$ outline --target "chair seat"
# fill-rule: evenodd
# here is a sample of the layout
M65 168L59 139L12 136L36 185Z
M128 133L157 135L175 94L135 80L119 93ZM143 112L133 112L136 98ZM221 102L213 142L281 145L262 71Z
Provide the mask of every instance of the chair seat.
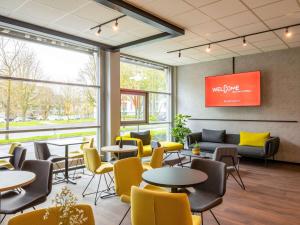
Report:
M100 167L96 169L98 170L95 171L96 174L102 174L110 172L114 171L113 170L113 165L110 163L106 162L102 162Z
M52 155L46 160L52 162L52 163L61 162L59 161L63 161L67 158L60 156L56 155Z
M188 195L192 212L203 212L212 208L222 203L222 197L219 196L213 193L196 190L195 192L190 192Z
M68 157L71 158L83 158L84 156L83 152L80 150L76 151L69 152Z
M8 170L14 169L13 165L9 162L5 160L0 160L0 168L1 168L10 169Z
M200 225L201 223L201 217L196 215L192 215L192 217L193 225Z
M152 154L152 149L151 145L144 145L143 148L143 157L151 156Z
M41 193L25 192L19 193L14 191L10 191L2 195L1 200L1 206L0 213L3 214L14 214L21 211L46 201L46 199L45 195Z

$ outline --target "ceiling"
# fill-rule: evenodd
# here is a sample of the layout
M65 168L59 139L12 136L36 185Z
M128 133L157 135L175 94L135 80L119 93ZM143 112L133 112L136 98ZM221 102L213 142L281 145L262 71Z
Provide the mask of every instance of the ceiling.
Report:
M300 0L126 0L130 3L138 7L185 29L187 33L183 36L134 47L123 48L121 52L143 58L171 65L182 65L219 59L289 48L300 46L300 26L289 29L294 34L289 38L284 37L284 30L253 36L247 38L248 46L242 46L242 40L234 40L212 45L210 54L206 52L204 47L187 50L182 52L182 57L178 58L178 53L165 53L168 51L211 42L293 24L300 23ZM0 0L0 14L9 17L71 34L111 45L118 45L162 32L149 25L127 16L119 21L120 28L117 32L113 31L110 24L103 27L99 38L89 29L94 26L120 16L120 13L91 0Z

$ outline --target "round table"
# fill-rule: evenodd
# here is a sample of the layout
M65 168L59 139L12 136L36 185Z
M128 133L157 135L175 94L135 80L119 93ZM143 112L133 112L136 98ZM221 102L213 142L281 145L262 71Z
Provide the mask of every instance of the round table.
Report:
M20 171L14 170L16 171L0 171L0 210L1 208L1 192L7 191L9 190L13 190L17 188L20 188L27 185L31 183L36 179L36 175L34 173L26 171ZM0 220L1 222L1 217Z
M128 153L138 151L138 147L133 145L123 145L123 148L120 148L119 145L110 145L112 146L107 146L101 147L101 151L105 152L116 153L118 155L118 159L120 154L121 153Z
M162 187L166 187L171 188L171 192L174 193L178 192L178 188L182 188L193 187L207 180L208 177L207 174L201 171L188 168L157 168L159 169L155 169L144 172L142 176L142 179L146 182L153 185Z

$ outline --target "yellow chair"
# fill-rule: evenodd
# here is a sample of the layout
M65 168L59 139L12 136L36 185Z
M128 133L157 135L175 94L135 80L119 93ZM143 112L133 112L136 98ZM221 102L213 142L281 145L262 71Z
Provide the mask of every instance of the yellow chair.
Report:
M116 193L120 198L121 201L125 203L130 204L131 188L133 186L140 186L142 179L143 168L140 159L136 157L132 157L120 160L119 160L115 163L113 167L114 169L115 189ZM158 191L164 191L166 190L152 185L146 185L145 188L146 189ZM129 207L119 224L121 224L130 210L130 207Z
M41 225L39 224L46 225L58 225L60 221L59 220L59 219L60 212L58 207L54 207L50 208L50 213L48 219L44 220L44 216L46 212L46 209L35 210L30 212L18 215L9 220L8 225L26 225L30 224L35 225ZM87 220L80 224L83 225L95 225L95 222L92 208L88 205L80 204L76 206L77 209L82 210L83 210L84 215L87 219Z
M145 170L149 170L162 167L163 163L164 152L164 148L163 147L159 147L159 148L154 149L150 162L144 162L143 165L143 169Z
M86 137L83 137L83 142L87 142L80 145L80 149L75 151L70 151L68 154L68 158L72 159L73 161L72 160L70 167L72 166L72 163L74 161L76 162L75 167L76 167L80 164L83 164L84 153L84 149L91 148L95 147L94 146L94 138L90 138L90 139ZM76 174L77 168L75 168L73 176L74 179ZM83 168L83 172L84 174L84 170Z
M152 149L151 145L143 145L143 143L141 139L135 138L131 138L130 135L123 135L125 136L120 136L116 138L116 141L120 140L121 138L124 140L134 140L137 142L138 150L138 158L150 156L152 155ZM159 142L162 148L163 146L166 152L179 151L183 149L184 147L181 143L165 141L161 141Z
M110 193L108 192L112 190L111 184L113 183L113 179L109 173L113 171L113 166L111 163L103 162L102 163L101 158L96 148L90 148L84 150L84 160L86 168L86 169L90 171L93 175L91 179L86 187L83 192L82 195L84 197L88 195L95 194L95 199L94 204L96 205L99 198L102 197L102 193ZM99 175L99 180L96 192L89 193L85 193L92 181L95 177L97 175ZM106 189L99 191L102 175L104 177L107 189ZM110 181L107 180L106 175L108 175L110 179Z
M160 192L148 190L144 190L137 187L132 187L131 192L131 205L132 209L131 214L131 221L132 225L196 225L200 225L201 221L201 217L192 215L190 210L190 206L187 195L183 193L174 193Z
M9 169L9 170L14 168L12 164L9 161L5 160L0 160L0 168L3 167L7 169ZM12 155L13 155L15 148L21 146L21 143L12 143L10 147L8 153Z

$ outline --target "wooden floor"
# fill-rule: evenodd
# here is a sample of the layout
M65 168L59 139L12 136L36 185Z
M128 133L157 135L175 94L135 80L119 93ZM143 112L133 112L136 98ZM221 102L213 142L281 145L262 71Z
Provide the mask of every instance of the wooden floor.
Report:
M223 204L213 210L222 225L254 225L259 224L268 225L300 225L300 165L277 163L270 163L268 167L264 167L263 162L257 161L243 160L240 167L241 175L246 186L246 191L242 190L231 177L227 181L227 190L225 195ZM94 213L96 221L96 225L118 225L123 215L128 208L126 204L120 202L117 196L109 199L99 200L98 205L94 207ZM89 178L87 176L78 180L78 185L68 185L78 196L81 202L93 204L93 196L81 198L81 193ZM209 212L204 213L204 224L209 225L215 225L216 223ZM55 185L50 199L63 185ZM127 216L122 225L130 225L130 216ZM48 206L49 202L41 206ZM7 219L4 223L6 225Z

